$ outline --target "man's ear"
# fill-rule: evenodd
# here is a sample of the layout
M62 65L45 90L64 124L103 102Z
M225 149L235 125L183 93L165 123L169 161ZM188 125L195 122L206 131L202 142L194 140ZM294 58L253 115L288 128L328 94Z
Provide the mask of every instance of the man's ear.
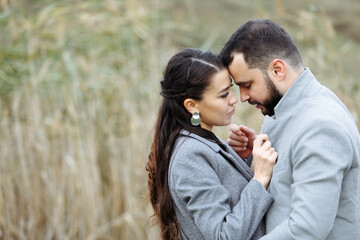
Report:
M187 110L189 112L192 114L195 112L198 112L197 104L196 100L195 100L191 98L188 98L184 100L184 106Z
M279 59L275 59L271 62L270 67L270 69L272 76L280 81L284 79L286 75L286 72L287 68L286 64L283 60Z

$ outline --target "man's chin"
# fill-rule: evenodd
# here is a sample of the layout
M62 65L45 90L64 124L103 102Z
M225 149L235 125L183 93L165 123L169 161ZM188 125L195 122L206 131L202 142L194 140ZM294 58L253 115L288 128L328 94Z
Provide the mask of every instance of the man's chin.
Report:
M255 104L255 107L260 110L263 115L267 115L268 110L267 109L267 108L260 104Z
M260 104L256 102L251 102L249 101L248 103L255 106L256 108L260 109L261 113L265 116L266 115L272 116L274 115L274 111L269 110L268 108L263 105Z
M265 110L261 109L261 112L264 116L269 115L266 109Z
M268 115L269 116L273 116L274 115L274 111L272 111L267 108L263 106L261 106L260 111L261 109L261 113L265 116Z

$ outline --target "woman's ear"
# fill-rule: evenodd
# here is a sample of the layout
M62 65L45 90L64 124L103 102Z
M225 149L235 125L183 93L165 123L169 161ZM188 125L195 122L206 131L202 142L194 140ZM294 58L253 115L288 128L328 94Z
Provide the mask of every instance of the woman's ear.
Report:
M195 112L198 112L197 104L196 100L195 100L191 98L188 98L184 100L184 106L187 110L189 112L192 114Z
M271 74L272 74L274 78L278 79L280 81L284 79L286 75L286 64L283 60L279 59L274 59L271 63L270 68Z

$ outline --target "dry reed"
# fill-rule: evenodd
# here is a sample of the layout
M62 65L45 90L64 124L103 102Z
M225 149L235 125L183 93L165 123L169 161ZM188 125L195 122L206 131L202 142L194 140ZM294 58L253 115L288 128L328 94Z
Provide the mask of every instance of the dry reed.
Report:
M45 1L2 1L0 17L1 34L0 41L0 239L159 239L158 231L148 220L153 211L143 195L146 191L146 174L144 168L152 136L152 130L158 106L161 73L170 55L182 47L221 48L223 42L234 29L229 29L226 36L219 27L205 33L193 32L204 25L197 11L195 1L188 0L176 2L183 5L191 23L178 23L175 16L164 14L171 4L161 0L123 0L57 1ZM360 114L358 80L348 74L347 66L338 64L338 57L359 49L359 45L351 40L339 47L339 39L326 14L318 16L310 11L299 12L302 31L292 33L302 49L304 61L315 69L320 79L326 79L349 107L358 123ZM243 123L259 130L262 118L260 114L247 106L241 105L233 122ZM281 19L290 25L295 23L285 12L281 1L275 1L281 8ZM219 128L217 132L222 138L226 139L227 129ZM197 35L200 41L188 35ZM227 0L228 4L238 2Z

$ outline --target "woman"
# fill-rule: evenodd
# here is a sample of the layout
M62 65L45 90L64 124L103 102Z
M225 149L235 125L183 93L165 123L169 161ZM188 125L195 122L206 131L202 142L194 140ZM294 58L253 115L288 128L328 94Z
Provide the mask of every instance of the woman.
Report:
M160 224L162 239L256 239L263 235L261 220L273 200L266 190L277 155L266 135L260 135L255 139L253 149L253 160L254 174L242 158L236 154L227 143L216 137L212 131L213 126L224 126L230 124L235 109L234 106L238 101L231 91L231 79L226 68L216 54L193 49L186 49L173 56L165 69L164 78L161 82L161 94L163 98L160 108L155 130L154 140L147 164L149 193L155 216Z

